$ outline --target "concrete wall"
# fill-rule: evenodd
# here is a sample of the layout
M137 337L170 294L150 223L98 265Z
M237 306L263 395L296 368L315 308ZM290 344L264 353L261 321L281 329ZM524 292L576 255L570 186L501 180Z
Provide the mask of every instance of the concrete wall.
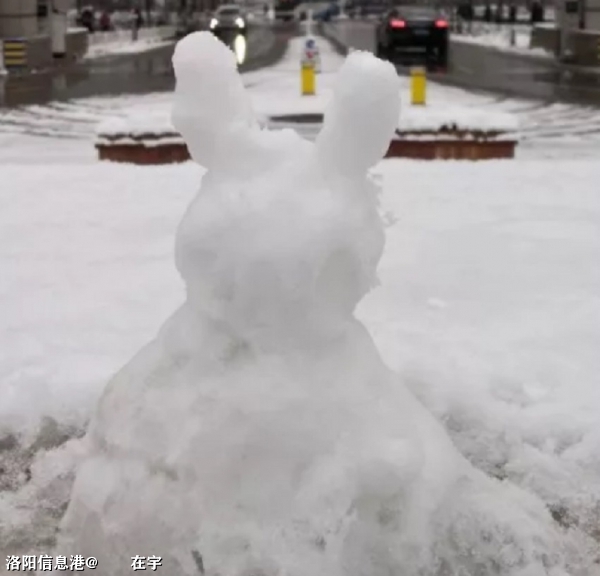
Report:
M35 37L39 32L38 28L37 9L37 0L0 0L0 38Z
M556 26L540 26L538 25L533 28L531 35L531 48L541 48L559 57L560 52L561 32Z
M586 66L596 66L600 65L600 31L588 30L579 30L575 31L571 31L568 36L568 44L573 54L573 63L577 65Z
M52 65L53 61L51 45L51 41L49 36L38 36L28 39L27 53L28 69L33 70L41 70L46 69Z
M47 69L52 66L54 61L52 52L51 37L44 35L38 35L27 39L27 60L26 71L38 70L38 71ZM66 40L66 59L69 61L76 61L82 59L88 50L89 42L88 32L84 29L69 30Z
M584 0L585 25L588 30L600 31L600 0Z
M598 66L600 47L598 41L600 33L600 0L558 0L557 9L557 21L560 39L559 43L560 49L559 57L565 62L583 65ZM544 33L538 32L535 41L540 41L548 39Z
M89 43L89 35L87 29L78 29L69 30L66 41L66 56L68 60L73 61L82 59L88 51Z

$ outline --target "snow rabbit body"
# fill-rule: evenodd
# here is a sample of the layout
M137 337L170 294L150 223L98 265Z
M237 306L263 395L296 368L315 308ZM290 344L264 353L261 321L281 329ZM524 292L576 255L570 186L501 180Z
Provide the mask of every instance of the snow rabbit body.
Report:
M368 332L353 316L355 306L376 283L376 269L384 247L384 227L378 211L377 188L366 173L384 156L399 116L399 80L393 67L364 52L351 53L341 68L320 136L312 144L291 131L270 132L258 127L232 53L209 33L190 34L178 44L173 60L177 79L172 122L183 135L195 161L207 169L200 191L183 218L176 237L176 265L188 289L186 301L163 326L158 335L111 380L102 397L84 440L86 451L63 522L57 552L97 556L101 576L130 575L132 555L161 555L163 574L230 576L565 576L560 537L541 503L474 470L456 450L442 427L383 364Z

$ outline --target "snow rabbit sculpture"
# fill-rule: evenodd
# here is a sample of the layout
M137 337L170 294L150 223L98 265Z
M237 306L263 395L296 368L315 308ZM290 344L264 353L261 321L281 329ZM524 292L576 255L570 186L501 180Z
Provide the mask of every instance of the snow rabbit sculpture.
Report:
M129 576L133 555L162 557L161 572L171 576L532 576L566 575L560 539L545 508L536 500L488 478L471 467L456 450L441 426L383 364L367 331L353 316L355 306L376 282L376 268L384 247L384 228L378 212L376 187L366 173L384 155L399 116L399 82L394 68L366 53L351 53L340 70L321 133L313 145L292 131L270 132L258 127L231 52L209 33L195 33L179 42L173 58L177 80L172 122L186 140L194 160L207 169L199 193L182 220L176 239L176 265L187 286L187 300L150 343L108 383L84 440L87 454L78 471L57 552L97 556L101 576Z

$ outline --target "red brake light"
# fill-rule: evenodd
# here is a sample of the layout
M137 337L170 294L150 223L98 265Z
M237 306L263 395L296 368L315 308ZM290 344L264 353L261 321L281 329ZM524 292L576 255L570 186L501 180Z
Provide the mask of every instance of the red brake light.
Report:
M442 19L438 19L435 23L436 28L446 28L448 27L448 23L447 21Z
M406 22L403 20L398 19L394 19L390 21L390 26L393 28L405 28L406 26Z

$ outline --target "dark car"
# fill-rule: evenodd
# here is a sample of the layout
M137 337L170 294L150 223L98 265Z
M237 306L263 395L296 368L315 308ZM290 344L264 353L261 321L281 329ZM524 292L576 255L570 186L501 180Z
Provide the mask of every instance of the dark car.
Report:
M397 7L387 12L381 19L376 29L375 43L377 56L402 66L419 65L435 70L446 70L448 62L449 29L447 20L435 9L427 7L407 7Z
M209 24L210 29L214 34L218 35L224 32L236 32L239 34L246 34L247 22L245 16L241 8L234 4L223 4L214 12Z

